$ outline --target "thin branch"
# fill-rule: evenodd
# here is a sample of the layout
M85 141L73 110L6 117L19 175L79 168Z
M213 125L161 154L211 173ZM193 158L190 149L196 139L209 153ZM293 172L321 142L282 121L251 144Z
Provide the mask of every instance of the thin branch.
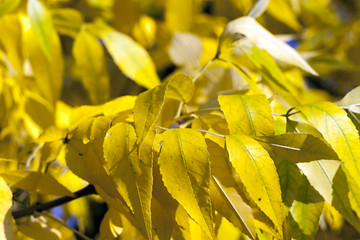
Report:
M12 212L14 219L20 218L25 216L29 216L34 214L34 212L40 212L48 210L57 206L62 205L71 201L87 195L96 194L96 191L93 185L89 185L84 188L74 193L74 196L70 197L71 196L65 196L52 201L39 204L23 209L19 210L16 210Z

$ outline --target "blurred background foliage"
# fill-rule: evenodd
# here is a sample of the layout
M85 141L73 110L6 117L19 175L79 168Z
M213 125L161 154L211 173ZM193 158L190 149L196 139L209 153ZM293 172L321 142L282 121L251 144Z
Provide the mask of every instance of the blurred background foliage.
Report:
M103 38L91 38L83 30L90 32L97 26L106 24L119 32L129 36L147 50L155 65L158 76L163 81L167 78L181 72L194 76L205 64L215 56L218 40L227 22L247 14L255 4L255 0L72 0L46 0L42 1L24 0L1 0L0 8L0 159L7 159L0 162L2 171L24 166L31 160L33 169L44 168L51 163L52 156L61 152L61 142L55 142L47 149L58 149L58 153L46 152L46 148L35 141L45 129L53 126L64 133L69 126L69 116L73 108L83 105L100 104L123 95L136 95L146 89L137 84L116 65L111 54L105 49ZM257 19L260 24L299 51L302 55L319 74L319 76L311 76L299 70L282 66L284 72L290 82L299 88L308 90L305 100L301 100L302 91L298 91L299 102L319 100L337 100L354 87L360 85L360 0L271 0L266 11ZM220 62L214 62L196 83L195 95L189 107L197 108L206 103L219 92L235 89L240 90L247 88L247 84L236 71ZM103 206L96 197L90 201L79 199L56 210L56 215L70 221L76 215L76 226L81 229L86 229L91 236L95 235L103 210L98 213L92 205ZM60 154L58 165L48 169L60 182L74 191L83 187L86 183L62 167L65 163ZM32 26L37 26L30 14L37 14L42 17L37 20L48 24L39 24L44 28L29 30ZM76 44L81 35L82 38L90 38L87 52L81 42ZM44 39L34 42L36 31L42 31ZM92 73L96 74L97 87L89 79L93 78ZM41 14L31 11L30 2ZM96 69L89 68L88 61L92 61ZM39 156L38 151L42 151L42 159L34 160ZM246 61L240 58L239 63L246 66ZM249 75L255 73L249 65ZM47 53L45 49L51 49L51 53Z

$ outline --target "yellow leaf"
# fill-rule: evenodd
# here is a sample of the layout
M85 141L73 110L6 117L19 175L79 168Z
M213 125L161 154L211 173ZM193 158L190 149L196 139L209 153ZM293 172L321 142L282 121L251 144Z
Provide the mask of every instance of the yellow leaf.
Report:
M168 82L165 96L172 99L178 100L178 101L186 103L190 101L193 95L194 91L194 84L191 78L187 75L183 74L179 74L173 78Z
M107 170L116 183L121 196L132 209L136 218L140 225L140 230L147 238L152 239L151 207L152 187L153 178L152 177L152 158L139 158L137 154L136 141L136 134L132 125L125 123L118 123L107 132L104 142L104 156Z
M119 237L123 231L121 218L119 212L113 209L109 209L106 213L101 222L100 229L99 228L100 234L100 239L115 239Z
M37 172L22 170L10 172L4 172L0 174L6 181L8 183L14 188L18 188L30 191L35 191L44 194L48 194L62 196L73 196L73 193L64 186L59 183L54 177L46 173Z
M226 26L220 38L218 49L218 53L219 55L224 44L226 45L234 43L236 48L245 49L250 45L246 43L247 40L251 45L261 49L265 49L272 56L279 61L297 66L310 73L314 75L318 75L317 74L296 51L285 43L278 39L271 33L259 24L258 24L254 18L250 17L242 17L229 22Z
M360 157L360 141L358 132L355 126L347 116L346 112L330 102L317 102L319 103L308 104L297 107L306 117L310 123L314 125L322 134L324 138L333 148L341 160L343 164L342 166L348 179L348 182L351 196L350 197L353 208L360 217L360 196L356 193L360 187L360 165L359 161Z
M276 2L274 1L270 1L267 10L270 15L276 19L297 31L301 29L301 25L300 25L295 12L289 5L291 4L290 1L286 0L277 0Z
M212 208L209 195L210 173L210 167L207 150L207 146L201 133L191 129L172 129L165 132L162 137L163 141L160 153L158 160L163 181L170 194L185 208L188 213L201 227L209 237L214 236L214 232L212 220Z
M243 134L253 136L274 135L274 120L271 111L270 105L268 99L263 95L251 95L247 96L237 95L220 95L218 98L219 103L228 123L230 132L232 134Z
M144 139L146 135L153 123L157 120L162 108L164 101L166 86L162 85L159 86L145 92L139 94L136 100L134 108L134 120L136 133L138 138L138 142L140 142Z
M228 135L226 138L226 143L229 154L230 160L250 196L260 208L272 221L280 233L282 232L282 203L279 179L274 163L267 152L253 139L245 135Z
M173 0L168 0L167 2L166 0L165 11L165 19L167 27L172 31L188 32L192 26L193 25L196 8L196 1L192 0L185 0L181 1Z
M77 66L78 66L81 72L82 78L82 82L87 90L91 99L92 103L96 104L100 104L105 102L109 97L109 79L106 67L106 64L103 47L96 39L96 38L85 30L81 30L75 39L73 47L73 54L75 58Z
M25 110L26 114L30 117L32 121L38 125L42 130L44 130L53 125L55 120L54 117L54 110L50 103L44 99L34 94L28 94L25 103Z
M52 39L54 30L51 16L48 11L39 0L29 0L27 7L27 14L30 20L31 25L34 29L35 35L39 43L41 48L48 60L56 56L52 56Z
M123 112L130 111L134 108L136 99L138 97L127 95L129 96L125 96L119 97L113 100L106 102L103 107L103 112L105 116L108 116L113 115L117 113Z
M110 127L111 117L107 116L101 116L97 117L92 117L82 120L79 124L75 129L76 130L69 135L71 135L78 139L82 139L83 143L85 144L89 142L91 142L97 139L101 140L101 136L102 138L109 127Z
M0 17L1 17L5 14L14 10L21 2L21 0L3 0L0 5Z
M60 34L69 36L75 39L84 21L81 12L71 8L58 8L56 9L51 9L51 13L54 26L56 29Z
M17 72L17 74L21 76L23 72L23 59L22 44L21 40L22 34L21 24L17 15L7 15L2 17L0 21L0 28L5 34L1 34L0 41L6 53L6 57L10 62ZM21 2L19 1L14 1L10 0L9 2ZM2 3L2 7L7 3ZM1 15L1 8L0 10L0 17Z
M221 221L217 234L217 239L222 240L226 239L227 240L245 240L250 239L250 238L243 234L239 229L235 227L228 221L224 218L222 218Z
M12 199L12 194L11 190L8 186L4 179L0 177L0 194L1 198L0 205L0 220L1 224L0 225L0 238L5 240L9 238L9 240L13 238L12 219L11 213Z
M51 58L47 57L38 42L36 38L35 32L34 28L28 28L28 18L22 18L24 27L24 32L23 36L24 46L27 59L28 58L38 87L43 96L53 104L54 104L57 99L59 99L62 88L63 80L63 61L62 50L60 41L59 37L53 29L47 33L52 36L49 40L49 48L51 48ZM32 0L33 2L38 0Z
M39 221L25 221L27 222L22 222L16 226L18 231L17 231L15 239L21 240L24 239L39 239L56 240L60 240L61 235L60 234L57 230L46 225L46 224Z
M117 31L103 24L93 27L97 32L99 36L104 42L105 46L111 55L114 60L116 64L125 75L134 81L141 86L148 88L152 88L158 85L160 82L158 75L157 75L155 66L147 51L143 47L128 36Z
M330 204L332 203L333 195L339 193L333 192L333 179L340 165L340 161L324 160L320 160L318 161L309 162L303 163L299 163L297 164L299 168L306 176L311 185L317 190L326 201Z
M326 159L331 160L339 160L339 159L335 151L324 141L309 134L301 133L287 133L274 136L264 136L256 137L255 139L267 146L277 157L280 157L292 162L296 163L301 162L310 162L310 161Z
M252 215L251 208L242 201L241 196L237 193L235 189L228 188L227 193L225 190L216 179L217 178L213 178L210 185L210 193L212 200L213 205L215 210L228 219L235 226L252 239L255 239L254 234L253 236L254 229L250 229L249 222L252 221ZM244 220L246 217L246 221Z
M159 239L171 239L172 234L173 230L173 226L175 221L172 215L172 213L167 211L166 206L163 206L156 198L152 198L152 205L151 209L152 213L153 228Z
M97 116L102 114L102 105L98 106L83 105L79 107L74 109L71 113L69 117L69 120L70 124L72 127L73 128L78 125L81 121L87 118Z

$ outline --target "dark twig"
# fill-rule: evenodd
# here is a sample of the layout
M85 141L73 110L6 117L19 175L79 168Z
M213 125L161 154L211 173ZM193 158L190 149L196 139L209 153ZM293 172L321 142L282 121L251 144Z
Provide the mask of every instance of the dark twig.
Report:
M84 188L74 193L74 196L70 197L71 196L65 196L52 201L38 204L24 209L18 210L13 211L12 214L14 218L15 219L34 214L35 211L40 212L45 211L57 206L67 203L71 201L87 195L96 194L96 191L93 185L89 185Z

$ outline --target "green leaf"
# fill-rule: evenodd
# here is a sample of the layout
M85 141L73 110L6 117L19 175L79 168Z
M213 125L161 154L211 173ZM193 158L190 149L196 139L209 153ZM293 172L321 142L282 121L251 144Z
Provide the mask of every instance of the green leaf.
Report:
M97 104L104 103L109 97L109 78L107 73L106 64L103 47L101 45L96 39L96 38L85 30L81 30L75 39L73 47L73 54L75 58L76 63L80 70L82 75L82 82L89 94L92 103Z
M48 60L52 59L54 57L52 53L52 39L54 30L51 16L48 11L39 0L29 0L27 7L27 13L31 24L34 29L35 35L39 43L41 48Z
M334 104L327 102L317 102L319 103L308 104L297 107L306 117L310 123L311 123L321 132L325 139L333 148L343 163L343 168L348 180L350 192L350 197L353 209L357 212L358 216L360 216L360 196L355 193L356 189L360 189L360 142L359 135L355 127L349 118L347 117L346 112Z
M219 54L224 43L230 40L233 43L238 44L234 47L242 49L248 44L244 44L243 41L238 41L245 39L249 41L252 45L258 48L266 50L272 56L279 61L297 66L310 73L314 75L318 75L296 51L285 43L279 40L272 34L258 23L256 21L254 18L245 16L234 20L228 23L225 28L220 38L218 49Z
M210 167L206 143L201 133L191 129L172 129L163 133L162 138L163 140L158 160L159 165L164 184L172 196L176 200L185 208L188 213L201 227L209 237L214 237L214 232L212 218L212 209L209 191L210 181Z
M104 42L105 46L111 55L113 59L116 64L125 75L134 81L141 86L149 89L159 85L160 81L156 72L155 66L147 51L139 44L132 39L127 35L121 33L103 24L99 24L94 27L99 36Z
M273 135L274 133L274 121L269 103L267 99L264 95L251 95L247 96L239 95L220 95L218 98L219 103L228 123L230 132L232 134L243 134L252 136Z
M267 152L253 139L245 135L228 135L226 138L226 144L230 160L250 196L259 207L270 219L274 224L280 233L282 232L282 222L283 218L282 213L282 203L279 179L274 163Z
M152 174L152 159L140 159L137 154L136 140L136 134L132 125L125 123L118 123L107 132L104 142L104 156L107 170L116 183L120 194L133 211L135 216L139 223L141 232L149 239L152 239L151 205L152 191L152 185L153 181Z
M316 160L326 159L333 160L339 160L339 159L335 151L324 141L309 134L301 133L287 133L274 136L264 136L256 137L255 139L264 144L277 156L296 163L301 162L308 162Z
M186 103L190 101L193 95L195 86L191 78L187 75L183 74L180 74L169 80L167 87L165 96L172 99L178 100L178 101Z
M0 179L0 194L1 198L0 205L0 238L3 239L12 239L13 237L13 221L11 213L12 199L12 194L11 190L7 184L1 176Z
M52 176L46 173L37 172L24 170L17 170L19 171L8 172L4 172L0 174L2 178L14 188L18 188L30 191L34 191L43 194L48 194L60 196L73 196L72 192L62 185Z
M142 93L138 95L135 103L134 110L134 120L136 133L138 137L138 142L142 142L153 123L157 120L162 108L164 102L166 86L161 85Z
M301 182L302 176L302 175L298 167L293 163L287 160L279 158L277 158L275 162L276 162L276 167L279 177L280 181L282 198L285 205L289 208L287 211L290 210L290 208L292 204L295 199L298 192L298 188L300 187L299 182Z
M300 187L298 193L297 197L292 206L290 211L291 213L291 233L294 239L314 239L314 237L318 227L320 216L323 210L324 204L324 200L319 194L310 184L304 176Z

